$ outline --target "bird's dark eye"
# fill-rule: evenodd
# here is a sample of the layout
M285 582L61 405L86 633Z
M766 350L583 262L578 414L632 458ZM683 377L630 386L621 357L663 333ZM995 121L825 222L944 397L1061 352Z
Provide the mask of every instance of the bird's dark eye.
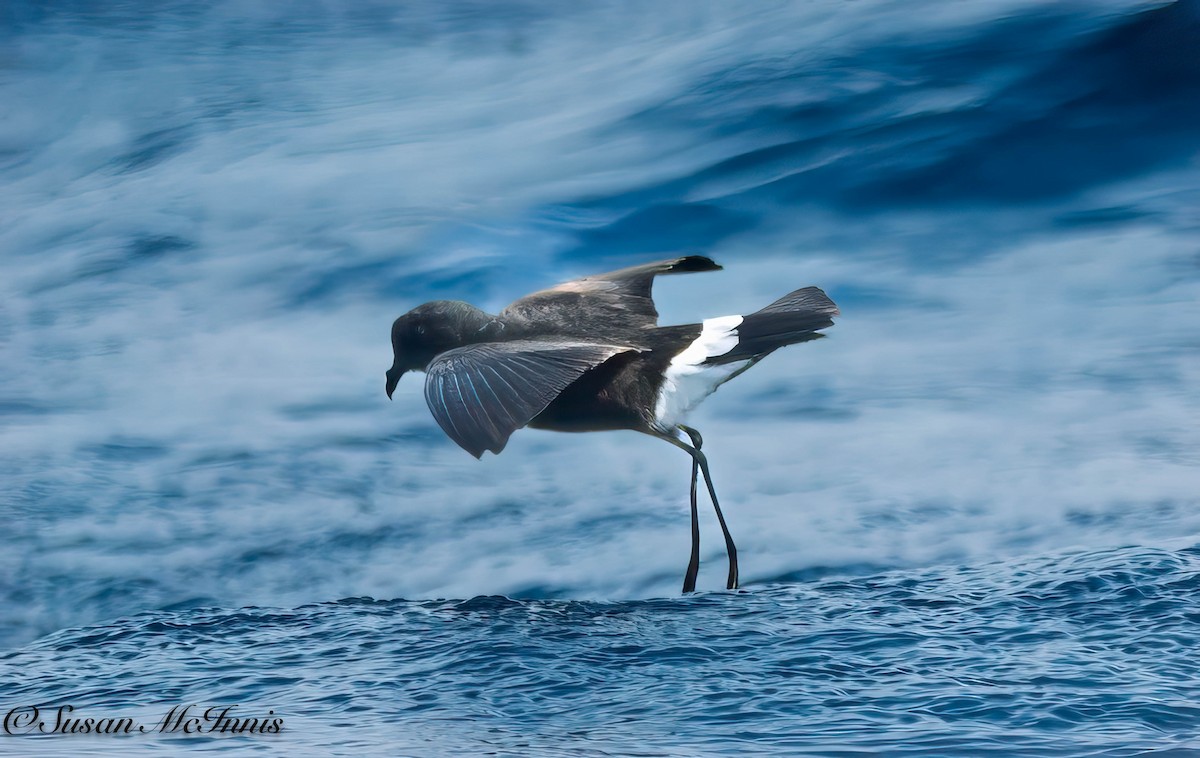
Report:
M417 335L424 335L426 332L426 327L420 324L416 326L415 331Z

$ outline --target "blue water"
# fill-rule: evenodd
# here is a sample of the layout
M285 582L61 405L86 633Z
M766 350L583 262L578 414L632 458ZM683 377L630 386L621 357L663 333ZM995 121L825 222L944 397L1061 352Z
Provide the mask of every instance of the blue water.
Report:
M158 723L173 706L237 706L240 715L282 718L281 734L0 735L0 755L171 755L193 750L321 755L1200 755L1200 423L1200 2L827 2L738 4L366 3L94 3L0 4L0 716L27 706ZM419 377L406 377L390 404L383 393L391 319L427 299L462 298L490 310L555 281L685 252L714 256L724 272L664 278L654 292L666 324L749 311L803 285L821 285L844 311L828 339L779 352L713 396L695 414L740 554L744 590L723 592L724 557L714 517L705 511L701 594L678 596L688 548L687 457L642 435L517 432L504 454L475 461L443 437L424 405Z

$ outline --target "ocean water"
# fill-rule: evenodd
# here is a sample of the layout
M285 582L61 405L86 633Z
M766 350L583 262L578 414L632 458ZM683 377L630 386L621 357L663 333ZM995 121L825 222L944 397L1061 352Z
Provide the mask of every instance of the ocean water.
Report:
M370 2L34 3L0 4L0 706L2 755L173 755L194 751L306 755L620 755L1200 756L1200 171L1200 2L886 0L729 3ZM494 312L524 293L573 277L683 253L712 255L725 271L664 278L654 288L664 324L751 311L800 286L821 285L843 309L828 339L780 351L706 401L694 414L741 557L742 590L722 591L726 561L713 514L703 511L701 593L678 595L688 551L687 456L642 435L517 432L502 455L475 461L443 436L424 405L420 377L406 376L391 403L383 391L391 319L428 299L461 298ZM130 718L146 728L133 734L35 734L57 716ZM220 733L203 714L212 707L265 726L278 719L279 733Z

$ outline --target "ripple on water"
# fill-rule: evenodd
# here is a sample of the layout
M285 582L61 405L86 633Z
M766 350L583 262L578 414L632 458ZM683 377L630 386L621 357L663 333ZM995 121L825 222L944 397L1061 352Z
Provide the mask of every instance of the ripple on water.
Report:
M17 674L9 699L133 708L156 698L251 705L283 714L290 728L279 741L302 750L337 743L339 733L386 737L392 749L433 756L441 750L550 753L570 747L598 755L606 744L635 745L646 755L843 750L908 755L953 754L1128 755L1200 740L1200 683L1190 642L1200 624L1192 612L1200 555L1195 549L1175 552L1129 548L1004 564L899 572L649 601L613 602L518 600L496 596L440 601L382 601L358 597L292 609L195 609L141 614L98 627L59 632L4 657L6 669Z

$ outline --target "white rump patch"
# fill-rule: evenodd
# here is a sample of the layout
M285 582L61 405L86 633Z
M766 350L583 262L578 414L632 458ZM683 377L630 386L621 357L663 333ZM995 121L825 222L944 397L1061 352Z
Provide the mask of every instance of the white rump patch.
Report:
M745 366L749 360L719 365L703 365L707 359L726 354L739 343L737 328L743 321L743 316L735 315L704 320L700 335L683 351L674 357L667 369L657 400L655 412L655 423L665 431L670 431L683 421L686 415L721 384Z

